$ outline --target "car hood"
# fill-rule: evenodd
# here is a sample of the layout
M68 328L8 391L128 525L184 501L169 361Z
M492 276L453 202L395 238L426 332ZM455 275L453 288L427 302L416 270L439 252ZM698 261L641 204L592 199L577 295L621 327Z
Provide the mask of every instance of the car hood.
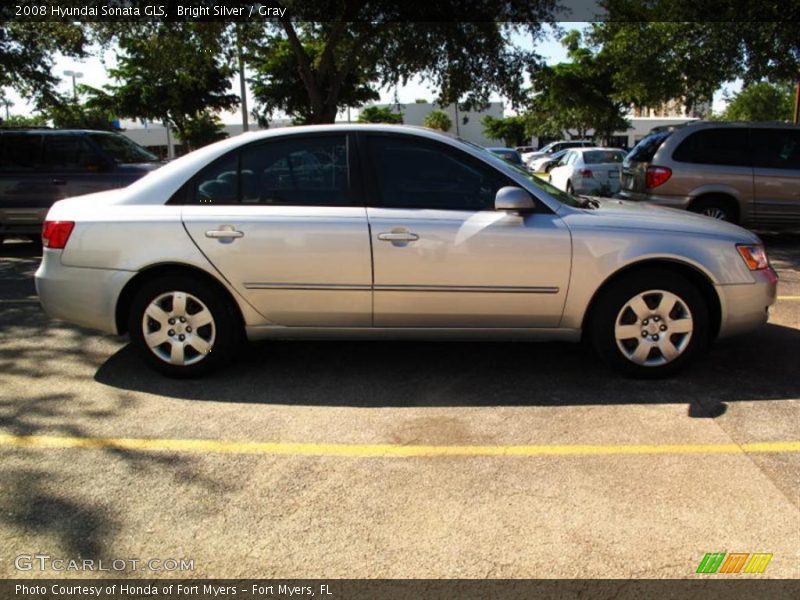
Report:
M760 243L758 236L740 226L683 210L662 207L646 203L604 198L593 198L601 204L597 209L579 209L566 220L570 226L600 228L647 230L658 232L671 232L704 235L725 239L731 239L741 243Z

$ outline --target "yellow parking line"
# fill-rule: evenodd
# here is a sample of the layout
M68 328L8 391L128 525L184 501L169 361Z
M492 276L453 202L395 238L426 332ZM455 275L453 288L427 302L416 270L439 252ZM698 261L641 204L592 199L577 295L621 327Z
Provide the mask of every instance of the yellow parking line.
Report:
M800 452L800 441L766 442L745 444L617 445L575 445L463 446L309 443L263 442L244 442L196 439L99 438L48 436L39 435L23 436L0 434L0 446L30 448L70 448L148 451L164 451L238 454L335 456L340 457L388 457L485 456L517 456L524 457L545 456L635 454L723 454L779 452Z

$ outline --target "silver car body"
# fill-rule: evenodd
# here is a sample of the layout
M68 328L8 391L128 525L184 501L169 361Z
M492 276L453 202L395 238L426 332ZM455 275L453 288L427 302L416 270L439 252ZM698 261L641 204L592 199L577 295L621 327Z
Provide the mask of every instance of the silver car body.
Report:
M718 303L718 334L724 336L751 329L767 320L767 307L775 301L776 286L773 271L749 271L734 246L760 243L756 235L736 226L697 215L613 199L592 210L565 205L512 166L480 149L432 131L402 126L349 125L288 128L245 134L206 147L170 163L127 188L60 201L52 207L47 220L76 222L65 250L46 249L35 280L42 305L51 316L112 334L122 333L126 322L119 317L127 286L151 270L175 264L210 275L223 285L238 306L249 338L354 337L510 338L578 340L592 299L606 281L629 266L656 261L682 265L709 283ZM333 130L352 132L395 132L453 146L501 171L550 210L523 215L510 212L380 208L367 205L343 207L245 205L229 206L173 205L165 202L204 166L236 147L258 140ZM238 231L243 235L232 241L207 236L211 231Z

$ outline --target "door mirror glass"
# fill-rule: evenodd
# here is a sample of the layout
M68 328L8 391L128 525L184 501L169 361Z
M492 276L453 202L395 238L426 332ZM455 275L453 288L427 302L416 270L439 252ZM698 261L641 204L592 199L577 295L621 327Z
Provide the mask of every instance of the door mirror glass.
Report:
M522 188L511 186L507 186L499 189L495 197L495 209L510 212L527 213L535 211L535 202L529 193Z

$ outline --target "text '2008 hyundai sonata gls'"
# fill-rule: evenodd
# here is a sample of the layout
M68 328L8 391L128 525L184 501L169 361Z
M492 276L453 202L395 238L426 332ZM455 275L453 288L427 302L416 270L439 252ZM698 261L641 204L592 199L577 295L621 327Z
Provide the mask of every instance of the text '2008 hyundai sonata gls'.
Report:
M587 199L566 194L475 145L428 130L404 126L336 125L287 128L244 134L206 147L168 164L127 188L59 201L50 211L43 229L44 256L35 278L41 303L51 316L113 334L127 333L148 364L169 376L201 375L231 360L245 339L286 338L378 338L579 340L587 336L604 362L634 376L667 376L686 364L713 339L751 330L767 320L769 306L775 301L777 277L757 236L735 225L688 213L624 201Z

